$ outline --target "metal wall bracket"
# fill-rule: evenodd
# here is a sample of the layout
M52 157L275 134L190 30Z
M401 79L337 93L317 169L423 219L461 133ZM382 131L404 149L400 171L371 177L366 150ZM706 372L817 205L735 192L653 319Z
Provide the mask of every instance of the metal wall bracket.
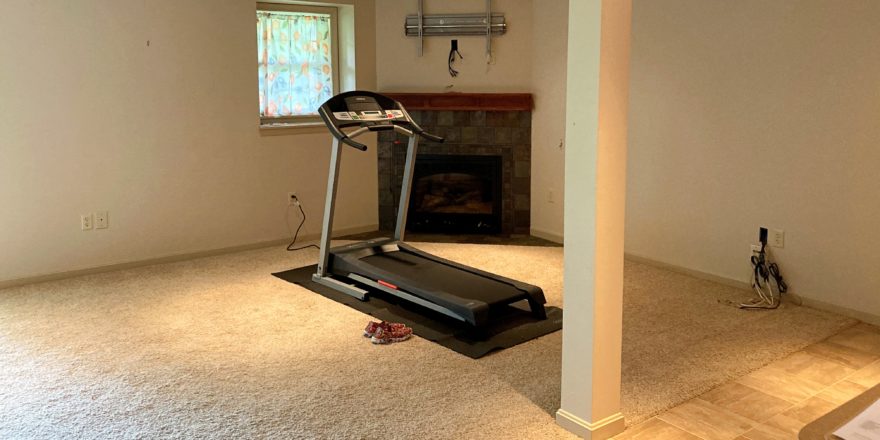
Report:
M423 56L423 38L431 36L479 36L484 35L486 39L486 56L491 55L491 39L493 35L497 36L506 33L507 25L503 13L491 13L491 0L486 0L486 12L471 14L447 14L423 15L423 0L418 1L418 13L414 15L407 15L405 23L405 35L409 37L419 37L419 43L418 55Z

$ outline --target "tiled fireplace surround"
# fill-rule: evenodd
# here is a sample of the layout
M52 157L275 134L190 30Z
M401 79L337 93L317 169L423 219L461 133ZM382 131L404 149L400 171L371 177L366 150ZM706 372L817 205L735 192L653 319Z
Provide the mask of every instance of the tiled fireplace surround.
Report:
M425 131L444 137L445 143L436 143L420 139L418 154L445 155L490 155L501 156L502 170L501 234L528 234L530 225L531 120L532 98L530 94L486 94L452 93L439 94L385 93L403 104L413 118ZM390 131L382 131L378 140L379 213L380 227L384 230L393 230L397 211L407 143L405 137Z

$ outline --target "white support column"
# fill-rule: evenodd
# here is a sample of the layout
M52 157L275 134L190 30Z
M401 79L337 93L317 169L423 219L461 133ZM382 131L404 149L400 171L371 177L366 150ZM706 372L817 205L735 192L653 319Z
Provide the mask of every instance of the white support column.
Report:
M564 255L564 305L562 387L562 403L557 415L557 422L566 429L587 439L606 439L624 430L624 419L620 411L624 214L626 173L626 148L631 0L572 0L569 4L569 24L566 119Z

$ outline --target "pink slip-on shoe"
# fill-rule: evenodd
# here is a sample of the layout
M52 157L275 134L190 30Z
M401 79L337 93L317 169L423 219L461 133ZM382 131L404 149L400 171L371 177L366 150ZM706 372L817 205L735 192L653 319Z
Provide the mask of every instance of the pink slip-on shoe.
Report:
M403 324L397 323L390 323L382 322L378 327L374 334L371 338L371 342L375 344L388 344L394 342L400 342L410 338L412 335L412 329Z
M384 321L380 322L370 321L364 330L364 336L367 337L373 337L376 332L384 323Z

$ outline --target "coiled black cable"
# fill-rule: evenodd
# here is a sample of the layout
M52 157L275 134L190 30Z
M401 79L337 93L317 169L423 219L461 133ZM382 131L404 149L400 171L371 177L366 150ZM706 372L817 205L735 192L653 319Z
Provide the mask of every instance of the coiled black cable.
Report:
M788 289L788 287L780 273L777 263L771 263L768 267L769 274L773 277L776 282L778 288L779 294L785 293Z

